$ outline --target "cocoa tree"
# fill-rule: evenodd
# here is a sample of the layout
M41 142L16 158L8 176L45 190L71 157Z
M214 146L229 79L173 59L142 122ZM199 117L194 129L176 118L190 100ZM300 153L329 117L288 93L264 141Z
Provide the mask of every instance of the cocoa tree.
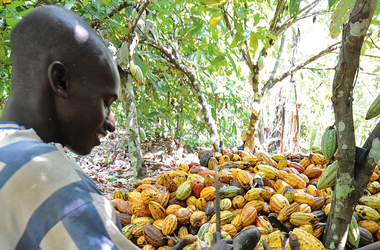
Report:
M333 82L333 102L335 114L335 125L337 129L338 147L338 161L337 182L323 240L325 247L332 249L344 249L346 241L345 235L348 229L354 209L368 182L376 164L379 160L378 147L380 125L378 125L364 144L363 148L369 150L369 154L363 163L360 159L364 150L356 149L353 117L352 98L353 89L355 85L354 80L358 70L361 48L378 2L374 0L357 0L351 13L347 24L344 24L342 37L341 48Z

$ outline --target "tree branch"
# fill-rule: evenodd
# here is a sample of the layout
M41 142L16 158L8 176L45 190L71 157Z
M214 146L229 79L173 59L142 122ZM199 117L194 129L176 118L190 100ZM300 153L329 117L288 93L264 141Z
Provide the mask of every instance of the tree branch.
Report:
M339 45L340 43L339 42L332 45L331 45L324 50L323 50L316 55L310 58L309 59L286 72L279 77L273 80L272 82L268 81L264 86L262 90L262 93L265 93L273 87L276 83L281 81L290 75L294 74L294 73L308 64L312 62L325 55L326 54L331 53L331 51L335 50L340 47Z
M128 1L130 2L124 2L118 6L113 10L112 10L106 18L108 19L110 18L117 13L123 9L127 7L131 6L135 7L136 5L137 4L133 1ZM102 21L103 20L97 20L93 22L92 21L91 26L92 28L96 28Z
M146 1L142 6L138 13L136 18L133 20L132 29L131 28L132 32L133 33L137 25L139 20L146 9L150 3L150 2L151 1L147 0Z
M226 23L226 25L228 29L231 33L232 37L236 32L237 31L233 29L228 16L227 12L224 7L224 6L221 5L219 6L222 12L224 19Z
M284 46L286 42L286 33L285 31L282 35L281 43L280 46L276 62L274 67L272 71L269 79L268 82L273 82L273 80L276 74L281 62Z
M269 30L272 34L273 32L273 31L275 27L276 23L281 11L282 5L283 7L284 0L279 0L277 5L275 13L270 26Z
M317 11L310 14L306 14L302 16L297 16L297 18L296 19L290 18L287 20L285 22L280 28L273 33L273 35L277 37L285 30L290 27L295 23L302 19L303 19L316 15L325 14L330 12L323 10L320 11Z

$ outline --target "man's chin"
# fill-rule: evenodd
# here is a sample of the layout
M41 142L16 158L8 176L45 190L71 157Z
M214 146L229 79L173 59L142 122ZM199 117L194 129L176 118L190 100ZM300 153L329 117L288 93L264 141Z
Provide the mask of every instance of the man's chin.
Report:
M79 148L75 147L76 148L72 147L71 147L67 145L66 145L67 148L74 153L78 155L85 156L83 155L87 155L91 153L93 147L89 148L85 147L77 147Z

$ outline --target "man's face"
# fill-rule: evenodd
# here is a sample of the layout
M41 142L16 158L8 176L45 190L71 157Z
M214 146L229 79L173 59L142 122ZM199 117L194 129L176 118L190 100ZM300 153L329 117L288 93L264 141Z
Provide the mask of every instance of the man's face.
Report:
M98 69L84 70L89 72L84 74L73 81L69 92L69 97L66 104L65 110L61 110L59 126L60 134L60 142L74 152L81 155L89 154L93 147L100 144L99 136L105 136L108 131L114 131L114 123L110 119L110 106L117 98L118 88L120 79L115 65L112 63L106 67L99 67Z

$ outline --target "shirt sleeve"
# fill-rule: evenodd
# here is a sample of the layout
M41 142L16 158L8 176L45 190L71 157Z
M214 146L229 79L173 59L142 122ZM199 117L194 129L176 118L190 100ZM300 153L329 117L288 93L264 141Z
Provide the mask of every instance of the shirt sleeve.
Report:
M91 193L93 197L94 201L81 206L66 215L52 228L48 232L43 238L40 244L40 248L43 250L48 249L93 250L100 249L122 249L135 250L141 249L127 239L123 235L116 223L118 219L116 213L106 198L100 195Z

